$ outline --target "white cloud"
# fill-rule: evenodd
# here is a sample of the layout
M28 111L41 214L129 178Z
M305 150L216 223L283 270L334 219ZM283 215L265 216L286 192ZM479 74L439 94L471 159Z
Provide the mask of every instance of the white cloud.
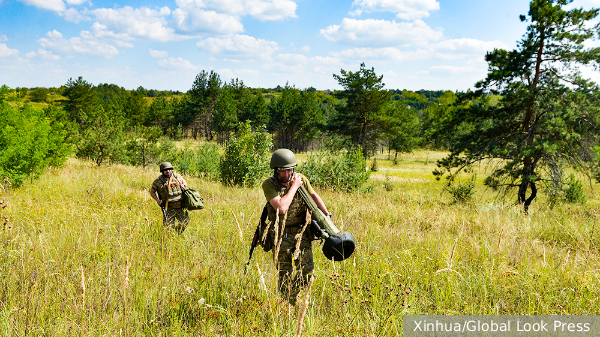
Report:
M0 35L0 42L4 42L8 40L8 38L4 35Z
M126 33L122 33L118 34L112 31L108 30L106 25L101 24L97 22L96 22L92 25L91 29L93 36L97 37L98 38L107 38L117 40L132 40L133 38L127 34Z
M245 35L236 35L232 37L222 38L208 38L197 43L197 45L200 49L212 54L221 55L225 57L241 58L245 59L264 58L269 58L272 53L279 49L276 42L259 39Z
M296 3L290 0L177 0L176 2L182 12L203 10L229 14L238 17L248 15L263 21L272 20L278 20L290 17L296 17L295 11L297 7Z
M275 57L276 62L277 61L283 63L287 65L306 64L308 60L309 59L305 56L301 54L280 54Z
M429 67L429 69L428 73L436 73L447 74L456 75L475 72L477 71L473 67L465 66L457 66L443 65L441 66L433 66Z
M325 65L336 65L340 64L340 60L338 58L328 57L316 56L318 57L312 57L311 60L311 64L312 62Z
M302 51L306 52L310 51L310 47L308 46L304 46L303 48L302 46Z
M474 39L466 38L460 39L452 39L439 42L431 46L431 50L446 51L454 51L464 53L473 53L482 54L488 51L491 51L495 48L500 48L507 49L510 47L508 45L502 42L497 40L491 41L483 41Z
M27 58L31 59L36 58L48 60L60 60L60 56L56 55L54 55L51 51L40 48L39 48L37 52L30 52L26 54Z
M126 7L114 9L108 8L97 9L89 12L94 15L101 25L101 29L114 31L116 35L145 38L153 40L164 41L178 40L182 38L177 36L172 28L166 26L167 24L165 17L170 15L171 11L168 7L164 7L159 10L155 10L144 7L135 9L126 5Z
M255 18L263 21L272 20L278 20L290 17L297 17L295 13L297 6L295 2L287 0L257 0L243 1L237 0L239 1L230 1L244 4L244 10L250 15ZM214 2L225 3L223 0L213 0Z
M105 42L100 41L88 32L82 32L80 37L74 37L67 40L64 38L60 32L55 30L47 33L47 38L41 38L38 41L42 49L61 55L70 56L81 55L102 56L100 57L110 58L120 53L115 47Z
M56 39L63 38L63 34L55 30L54 30L49 32L45 35L49 38Z
M473 83L479 79L484 78L487 70L487 63L483 57L481 57L474 59L470 60L464 65L459 66L449 65L444 65L430 66L427 71L423 71L423 74L427 75L440 76L457 76L457 75L469 77L474 78Z
M127 48L132 48L134 47L133 43L125 41L119 40L115 40L114 42L117 46Z
M486 76L487 68L487 64L482 56L471 60L459 66L453 65L439 65L431 66L426 70L419 71L407 77L411 82L424 88L431 88L431 90L440 89L448 89L453 90L457 89L464 90L474 85L477 81L482 79ZM440 87L444 82L446 87Z
M280 54L275 57L273 62L266 63L264 66L265 69L273 71L286 72L291 72L298 73L304 71L306 65L309 59L305 56L301 54Z
M357 7L356 11L349 13L353 15L360 15L364 12L388 12L397 13L397 17L404 20L412 20L427 17L431 11L439 10L439 3L435 0L355 0L352 5L353 7Z
M432 53L422 50L407 52L402 51L397 48L389 47L382 48L354 48L332 53L336 57L345 59L360 60L373 60L377 59L381 60L402 61L420 59L430 57Z
M10 57L14 57L18 56L19 52L18 50L8 48L6 44L2 43L0 43L0 57L6 57L6 58Z
M167 58L168 56L168 51L153 50L150 47L149 52L151 56L151 57L160 58Z
M599 7L600 5L600 0L576 0L567 7L569 9L574 8L578 8L582 7L586 9L588 9L591 7Z
M330 41L339 42L347 44L376 46L377 45L400 45L408 43L424 43L434 40L439 40L442 36L442 32L431 28L421 20L417 20L411 23L369 19L365 20L360 20L344 18L341 25L332 25L324 29L320 29L320 34Z
M176 58L170 57L162 60L158 60L157 63L159 66L171 69L186 70L196 70L200 69L189 62L189 61L184 59L180 57Z
M238 78L238 79L259 78L262 74L262 73L256 70L252 69L240 69L232 70L228 68L222 68L224 69L219 69L218 72L223 80Z
M69 22L78 23L84 21L88 21L91 19L88 15L88 9L86 8L81 11L78 10L74 8L70 8L65 11L59 13L65 20Z
M89 2L89 0L66 0L67 4L72 5L80 5L84 3Z
M184 10L178 7L173 13L174 26L179 30L187 33L212 32L225 35L238 33L243 31L243 26L237 17L227 14L223 14L212 11L207 11L200 9L188 9Z
M28 5L34 6L40 8L48 10L60 12L64 11L67 8L62 0L19 0L22 2Z

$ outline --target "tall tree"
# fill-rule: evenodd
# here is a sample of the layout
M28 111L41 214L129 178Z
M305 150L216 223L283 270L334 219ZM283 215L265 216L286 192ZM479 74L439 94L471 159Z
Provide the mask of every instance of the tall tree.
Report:
M212 129L219 134L219 141L221 142L229 139L229 134L235 130L238 124L238 104L234 97L235 89L228 85L225 85L222 89L221 94L218 98L214 108L212 124Z
M263 94L259 92L254 95L246 95L242 104L241 110L238 116L239 122L244 122L248 119L251 123L251 126L255 129L269 124L269 111L268 106L264 98Z
M153 101L149 109L149 117L153 122L154 126L159 127L162 131L164 135L171 134L171 136L174 132L174 119L175 121L173 108L169 100L166 97L162 96Z
M431 146L438 149L447 149L449 145L448 141L441 130L441 126L451 113L450 111L454 108L453 106L457 98L456 94L451 91L446 91L441 97L437 98L437 104L433 104L422 110L421 131L421 138L422 136L424 146Z
M140 95L139 91L134 90L127 94L123 106L123 112L125 117L129 122L130 125L134 127L137 126L146 125L150 122L149 113L149 107L144 95Z
M80 125L85 124L88 115L94 110L98 100L98 96L92 84L86 81L80 76L77 80L73 81L71 77L65 86L63 94L68 100L63 101L64 108L67 112L71 120L75 121Z
M380 119L380 124L383 136L388 142L389 149L395 151L395 160L397 157L398 153L405 153L410 152L417 147L420 140L419 134L420 128L420 122L416 109L409 109L404 103L397 101L391 101L382 109L382 113Z
M310 93L302 92L286 84L279 98L275 98L271 101L270 110L270 130L276 131L275 140L276 147L291 149L295 151L304 151L310 141L319 135L320 131L318 127L323 121L323 114L315 93Z
M383 89L384 85L383 81L383 75L379 76L375 73L374 68L367 69L363 62L357 72L346 71L341 68L340 75L334 74L333 76L345 90L336 93L338 97L346 102L338 107L336 115L330 126L340 134L349 136L352 142L361 146L363 151L363 155L366 159L374 148L379 137L379 133L377 129L376 124L382 109L386 103L391 97L391 93Z
M194 123L194 127L192 132L194 137L197 137L199 131L203 130L206 138L212 140L212 133L211 126L214 108L218 97L220 94L222 82L219 75L215 72L211 70L210 74L203 70L196 77L191 89L188 92L189 98L189 102L187 106L191 113L195 118Z
M107 161L118 162L123 161L126 149L125 134L125 120L122 116L122 112L114 109L112 106L106 108L101 105L95 105L89 110L88 117L86 124L82 125L80 132L81 138L76 145L76 155L81 158L86 158L92 160L99 166Z
M530 23L516 50L509 51L496 49L485 56L489 67L487 78L475 84L478 90L463 97L446 124L446 133L453 136L450 147L451 155L437 163L440 169L434 173L441 175L448 173L450 177L478 162L489 159L500 159L485 183L493 187L516 188L518 200L526 211L536 196L539 183L548 182L561 185L563 168L570 166L589 172L590 143L597 142L600 122L597 85L581 77L578 66L587 65L598 67L600 58L600 47L588 48L588 42L598 37L600 26L595 20L600 10L564 9L572 0L532 0L528 14L520 19ZM501 94L501 99L496 103L490 101L490 94Z

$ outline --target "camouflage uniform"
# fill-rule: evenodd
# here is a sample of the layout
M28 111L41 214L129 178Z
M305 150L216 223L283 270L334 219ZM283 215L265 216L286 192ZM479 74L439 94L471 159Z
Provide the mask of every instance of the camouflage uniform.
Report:
M297 191L287 211L287 215L283 234L281 234L281 227L283 223L284 214L279 214L279 228L281 243L277 258L278 280L279 290L282 294L291 304L295 304L296 298L301 289L307 285L314 268L313 256L311 244L313 236L310 230L309 226L307 226L301 238L300 247L300 252L297 259L293 258L298 240L297 235L301 232L306 220L307 206ZM280 183L274 175L263 182L263 190L275 187L278 195L282 197L288 193L291 185L285 186ZM271 204L267 202L268 217L271 224L269 227L271 237L275 238L274 225L277 212ZM306 178L299 174L302 178L303 182L311 192L310 184ZM275 259L275 246L273 259Z
M179 232L183 232L190 220L187 210L182 209L182 193L181 182L183 179L178 173L173 173L170 186L168 186L168 179L161 175L152 183L151 191L157 192L160 198L166 206L166 219L163 218L163 226L172 228ZM169 203L164 203L166 199Z

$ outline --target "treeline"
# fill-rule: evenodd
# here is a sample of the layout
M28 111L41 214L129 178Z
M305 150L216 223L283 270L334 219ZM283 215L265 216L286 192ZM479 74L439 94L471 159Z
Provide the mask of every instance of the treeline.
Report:
M353 78L354 85L362 87L358 93L349 87L343 91L318 90L311 88L301 90L287 84L271 89L245 87L244 82L236 79L225 83L215 71L198 73L188 92L150 90L140 87L135 90L127 90L114 84L100 84L95 86L81 78L71 79L64 85L58 88L13 88L4 100L16 102L48 102L64 109L72 122L76 122L81 132L87 130L90 122L101 115L93 111L101 107L105 114L110 114L116 127L123 128L125 133L144 128L159 128L162 136L177 140L187 137L225 142L238 130L240 124L248 120L253 128L265 127L273 136L276 147L285 147L300 152L317 147L320 140L334 136L350 143L359 143L367 157L378 149L384 148L396 152L409 151L416 146L427 146L426 132L421 126L421 121L428 121L429 108L439 106L440 102L451 101L456 95L449 91L426 91L390 90L384 89L380 77L363 65ZM347 118L354 105L348 109L348 92L358 96L350 99L358 99L374 90L381 94L381 100L377 102L366 102L354 120ZM370 88L374 83L366 83L375 79L379 87ZM353 137L356 130L360 135ZM440 145L435 140L432 145Z
M309 89L301 90L287 84L271 89L249 88L240 80L223 81L217 72L200 72L187 92L148 90L142 87L135 90L127 90L114 84L93 85L82 78L70 79L60 88L10 88L5 85L0 89L1 112L3 116L4 140L0 142L1 149L14 148L13 135L26 124L28 128L46 128L37 137L44 137L60 148L52 153L46 151L40 169L21 169L23 158L16 154L28 151L3 151L2 175L20 183L25 177L38 175L44 166L59 164L73 151L78 157L90 159L98 165L114 162L143 166L172 158L176 153L174 141L190 138L226 143L247 124L252 130L270 133L274 148L289 148L296 152L318 149L325 140L338 148L359 149L366 159L377 151L387 150L389 155L410 151L419 146L444 147L444 140L433 138L430 130L445 107L454 101L455 93L448 91L425 91L389 90L384 88L382 78L363 64L358 71L333 74L343 88L337 91ZM41 109L27 102L43 102L45 107Z

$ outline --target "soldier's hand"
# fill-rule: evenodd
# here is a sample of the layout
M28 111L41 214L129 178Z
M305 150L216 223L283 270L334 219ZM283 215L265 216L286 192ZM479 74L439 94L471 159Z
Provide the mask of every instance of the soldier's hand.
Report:
M292 179L292 186L298 188L303 184L302 179L296 174L294 174L294 177Z

